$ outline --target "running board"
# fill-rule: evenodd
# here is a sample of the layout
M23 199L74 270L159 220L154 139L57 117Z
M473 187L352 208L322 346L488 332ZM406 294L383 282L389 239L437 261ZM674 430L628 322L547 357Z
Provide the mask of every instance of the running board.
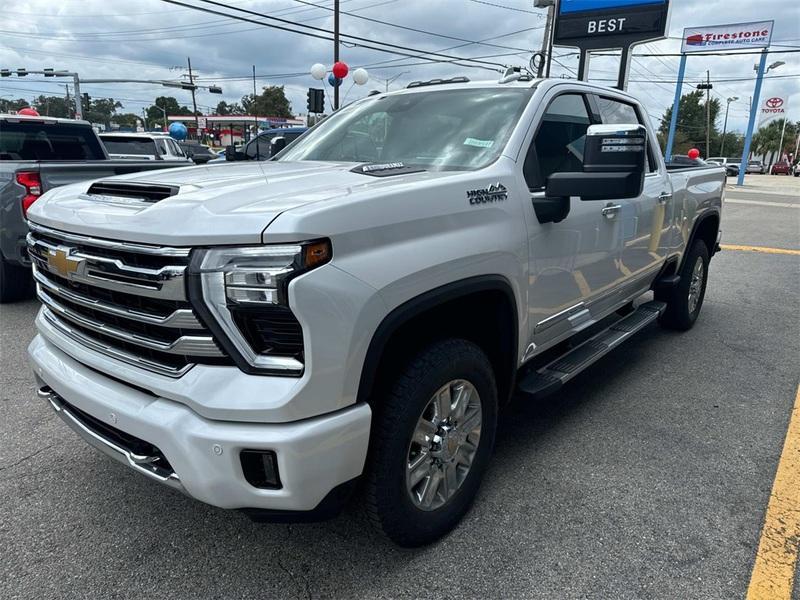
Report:
M564 384L612 350L657 319L666 308L666 303L658 301L650 301L637 307L636 310L554 360L542 368L526 375L518 382L518 392L532 399L542 398L560 389Z

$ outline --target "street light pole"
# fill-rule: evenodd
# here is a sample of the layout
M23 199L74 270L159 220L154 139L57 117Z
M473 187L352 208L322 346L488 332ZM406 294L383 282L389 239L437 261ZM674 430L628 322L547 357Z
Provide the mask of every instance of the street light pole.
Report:
M736 102L739 98L737 97L731 97L727 99L727 103L725 116L722 137L720 149L720 156L724 158L724 150L725 138L727 127L728 113L731 102Z
M191 91L193 106L194 113L196 125L196 135L198 140L200 139L200 135L199 118L197 114L197 109L195 89L194 84L191 63L190 57L187 57L188 67L189 82L191 86Z

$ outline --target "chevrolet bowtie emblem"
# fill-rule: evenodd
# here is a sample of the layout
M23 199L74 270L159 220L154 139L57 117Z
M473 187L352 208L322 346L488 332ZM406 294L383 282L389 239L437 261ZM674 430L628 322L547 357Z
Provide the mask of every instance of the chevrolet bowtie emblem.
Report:
M66 277L77 272L82 259L77 259L69 257L69 251L59 248L53 250L49 250L47 260L49 269L63 277Z

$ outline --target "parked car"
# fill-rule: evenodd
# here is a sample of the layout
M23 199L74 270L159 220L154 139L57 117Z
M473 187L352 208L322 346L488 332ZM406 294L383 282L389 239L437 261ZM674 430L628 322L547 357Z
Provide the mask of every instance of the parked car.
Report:
M800 162L797 162L793 165L792 170L793 174L796 178L800 176Z
M791 168L789 162L784 160L785 161L780 161L773 164L770 170L770 174L773 175L781 174L786 175L791 175Z
M29 353L40 396L81 438L134 471L204 502L243 511L255 520L319 519L333 516L360 486L373 523L399 546L429 544L457 525L472 504L491 458L499 412L514 393L534 401L554 391L656 320L669 329L690 330L702 309L711 256L719 249L724 170L715 166L666 166L645 107L626 92L578 81L558 79L469 83L459 78L416 83L409 89L363 98L331 116L268 162L232 164L225 168L184 169L73 185L49 192L30 209L29 251L35 262L43 305ZM100 198L125 198L125 209ZM617 376L627 367L622 359L610 370Z
M256 137L252 139L242 148L236 148L233 152L231 146L226 147L224 156L214 162L251 160L267 160L278 150L292 142L309 129L305 127L291 127L272 129L261 133ZM273 147L272 140L281 138L285 141L280 144L280 148Z
M25 240L27 234L26 215L29 208L46 192L56 187L81 181L147 170L162 169L179 165L162 161L132 160L111 160L94 130L89 122L47 117L0 114L0 240L0 303L33 297L34 292L30 261Z
M184 154L192 160L196 164L204 164L219 157L216 152L215 152L208 146L195 141L184 141L182 142L178 142L178 146L183 150Z
M716 164L725 167L727 176L732 177L738 176L740 169L741 158L711 157L706 159L706 163Z
M166 134L156 133L101 133L99 137L105 146L111 158L178 162L183 163L191 163L190 159L179 146L177 142Z
M766 174L766 168L762 161L756 160L752 160L747 163L746 174Z

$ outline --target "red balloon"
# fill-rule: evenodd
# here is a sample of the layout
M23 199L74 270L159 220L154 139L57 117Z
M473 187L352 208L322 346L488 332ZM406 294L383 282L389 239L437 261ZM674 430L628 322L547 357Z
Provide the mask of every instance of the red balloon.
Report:
M693 160L699 158L700 154L700 153L699 149L695 148L693 148L689 150L687 154L688 158L693 159Z
M347 76L349 69L348 65L345 63L340 61L335 63L332 68L332 71L335 77L339 79L343 79Z
M38 112L34 109L29 107L25 107L17 111L18 116L19 115L32 116L40 116Z

